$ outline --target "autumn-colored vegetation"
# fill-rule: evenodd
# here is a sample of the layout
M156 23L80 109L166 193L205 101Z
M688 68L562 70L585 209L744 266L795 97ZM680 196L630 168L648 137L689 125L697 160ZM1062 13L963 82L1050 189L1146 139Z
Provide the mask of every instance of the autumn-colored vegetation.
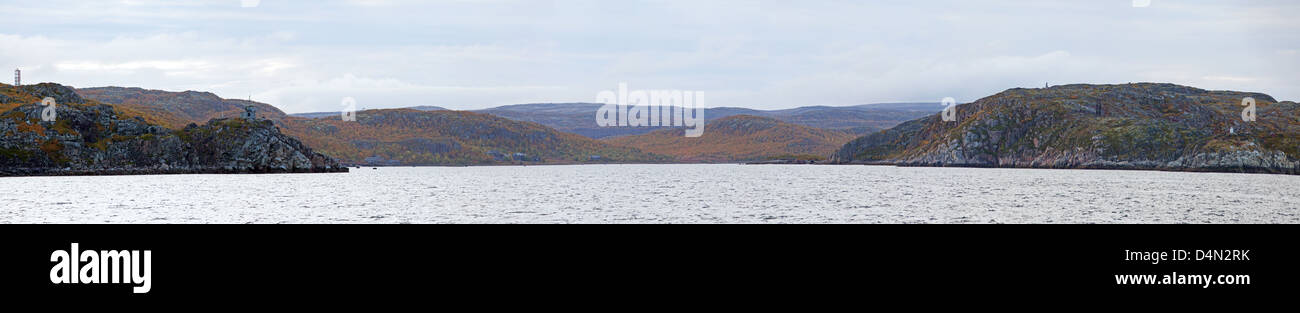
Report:
M744 115L772 118L788 123L816 128L847 131L860 135L888 128L903 122L925 116L939 111L943 107L932 103L889 103L838 107L824 106L813 106L776 110L759 110L746 108L728 107L707 108L704 115L707 122L731 116ZM533 122L565 132L574 133L597 139L601 139L632 135L639 135L670 128L668 127L603 127L596 124L592 115L603 105L594 103L537 103L529 104L508 105L476 111L520 121Z
M241 100L222 99L210 93L196 92L171 92L133 88L107 87L77 90L83 97L113 104L122 114L143 116L148 122L179 130L191 123L202 124L210 119L237 117L245 105L252 104L257 108L259 118L271 120L286 134L294 137L316 150L346 163L365 164L367 158L377 157L404 165L453 165L523 163L659 162L671 161L669 157L650 154L624 147L617 147L577 135L559 132L538 124L516 121L485 114L455 111L431 111L407 109L375 110L357 112L358 121L343 121L337 116L310 118L289 116L269 105Z
M610 138L605 141L615 144L674 156L685 162L736 162L764 160L783 157L811 160L816 158L806 155L827 156L855 136L847 132L821 129L781 122L777 119L745 115L737 115L718 119L706 124L702 136L694 138L685 137L683 129L662 130L643 135Z
M400 161L404 165L457 165L511 163L664 162L672 159L641 152L637 149L614 146L575 134L565 133L533 123L515 121L490 115L463 111L424 111L407 109L357 111L357 121L344 121L338 117L314 119L291 117L281 120L279 124L285 133L300 139L311 147L349 163L360 163L371 156ZM515 158L514 153L522 153L525 157Z
M92 88L78 89L77 93L86 98L113 105L127 116L139 116L151 123L174 129L180 129L191 123L202 124L212 119L238 117L246 105L256 106L259 117L271 119L280 119L287 115L272 105L244 100L224 99L212 93L191 91L173 92L135 88L111 87Z

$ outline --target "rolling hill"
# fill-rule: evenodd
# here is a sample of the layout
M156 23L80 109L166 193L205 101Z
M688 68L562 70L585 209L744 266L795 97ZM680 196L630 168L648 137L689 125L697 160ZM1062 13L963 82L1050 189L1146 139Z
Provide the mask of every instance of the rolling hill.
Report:
M509 163L530 163L553 164L618 162L661 162L672 161L669 157L647 154L632 148L614 146L575 134L565 133L534 123L521 122L486 114L462 111L424 111L409 109L386 109L357 112L357 121L344 121L336 117L315 119L294 117L285 118L279 124L287 133L299 138L309 145L332 156L351 163L365 163L388 162L405 165L463 165Z
M174 129L180 129L191 123L204 123L212 119L219 118L238 117L246 105L256 106L259 117L276 120L287 116L284 112L271 105L246 100L224 99L212 93L195 91L173 92L135 88L113 87L76 89L76 93L82 97L127 108L161 118L164 126Z
M319 112L297 113L290 114L288 115L296 117L313 118L322 118L337 117L341 116L342 112L338 111L332 112ZM442 107L432 106L417 106L415 107L409 107L405 109L410 109L422 111L435 111L448 110Z
M943 108L936 103L896 103L892 104L873 104L841 107L815 106L778 110L760 110L730 107L706 108L705 113L706 122L735 115L747 115L773 118L784 122L818 128L843 130L859 134L864 134L888 128L905 121L917 118L940 111ZM595 103L541 103L510 105L475 111L522 121L532 122L548 126L562 131L575 133L593 138L605 138L643 134L666 129L671 127L599 127L595 122L595 114L602 105Z
M683 129L658 130L647 134L604 139L610 143L673 156L684 162L730 162L755 161L778 158L818 159L829 155L842 145L856 136L848 132L822 129L788 123L772 118L747 115L736 115L716 119L705 124L703 136L693 138L685 137Z
M906 122L888 130L855 139L835 153L832 161L840 163L892 164L915 166L943 166L1130 169L1284 173L1297 174L1300 168L1300 109L1295 102L1279 102L1266 94L1231 91L1211 91L1171 84L1140 83L1111 85L1067 85L1041 89L1012 89L957 107L957 121L945 122L937 115ZM1243 119L1243 100L1246 96L1256 100L1256 121Z
M762 111L742 108L708 108L705 115L709 122L727 121L706 132L714 150L685 151L668 143L681 136L647 137L636 140L664 143L645 145L615 145L590 138L646 134L662 130L665 134L682 131L667 127L597 127L593 115L601 105L588 103L528 104L505 106L472 112L450 111L440 107L426 106L407 109L371 110L358 113L358 123L342 122L337 111L287 115L267 104L237 100L222 99L210 93L189 91L171 92L136 88L104 87L78 90L78 95L139 112L172 129L181 129L190 123L201 124L212 118L237 116L248 102L259 108L259 116L271 120L285 132L324 153L351 164L449 165L508 163L523 160L540 163L613 162L724 162L754 160L785 155L825 156L856 134L878 130L904 120L938 111L935 104L885 104L844 107L807 107L783 110ZM743 120L757 126L771 127L754 134L728 133L734 122ZM783 119L837 130L827 130L782 122ZM727 118L741 116L766 116L760 120ZM563 130L575 131L580 136L573 136Z
M559 132L541 125L472 112L452 111L430 106L408 109L369 110L357 112L357 122L343 122L337 112L314 113L318 118L291 116L267 104L240 100L223 99L206 92L172 92L135 88L105 87L76 90L79 95L125 108L142 112L172 129L182 129L190 123L201 124L212 118L236 117L250 103L258 108L259 117L270 120L285 132L321 152L352 164L415 165L456 165L514 163L662 162L671 161L669 157L644 153L630 148L618 147L577 135Z

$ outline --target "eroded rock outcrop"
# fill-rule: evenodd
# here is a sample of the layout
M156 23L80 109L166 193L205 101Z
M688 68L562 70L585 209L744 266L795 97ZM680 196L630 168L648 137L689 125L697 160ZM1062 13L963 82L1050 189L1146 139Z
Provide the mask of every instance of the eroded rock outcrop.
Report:
M61 102L56 108L55 121L42 121L42 113L47 107L34 103L21 105L0 115L0 176L29 175L99 175L209 173L279 173L346 172L347 168L339 165L334 159L313 151L294 138L281 134L278 128L268 120L214 119L203 125L192 124L182 130L173 130L150 124L140 117L125 117L112 106L79 100L75 93L61 92L54 86L38 87L43 95L62 97L70 102Z

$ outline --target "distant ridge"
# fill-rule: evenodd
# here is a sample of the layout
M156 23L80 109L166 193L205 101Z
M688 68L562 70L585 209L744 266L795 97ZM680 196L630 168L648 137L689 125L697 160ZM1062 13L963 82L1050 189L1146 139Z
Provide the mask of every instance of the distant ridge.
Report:
M342 112L340 111L336 111L334 112L319 112L297 113L289 114L290 116L308 118L322 118L337 117L341 116ZM405 109L410 109L422 111L438 111L449 110L444 108L436 106L416 106L414 107L410 107Z
M320 117L311 118L288 115L270 105L242 100L221 99L209 93L187 92L169 92L136 88L104 87L79 90L72 96L83 95L89 99L100 99L117 107L142 112L136 114L178 131L191 123L205 124L207 117L237 117L247 103L258 107L259 117L268 120L285 133L296 138L314 149L348 164L413 165L553 164L631 162L671 162L672 158L608 144L578 135L561 132L539 124L517 121L486 114L462 111L452 111L432 106L402 109L368 110L357 112L357 122L343 122L338 112L320 112Z
M713 120L705 125L702 136L695 138L685 137L682 129L661 130L645 134L604 139L611 143L674 156L683 162L743 162L785 158L812 160L822 160L855 136L847 132L822 129L788 123L772 118L749 115L734 115Z
M849 131L859 134L869 133L897 125L902 122L931 114L943 109L938 103L885 103L837 107L831 106L812 106L778 110L758 110L745 108L727 107L707 108L704 115L706 122L735 115L747 115L773 118L784 122L818 128ZM575 133L596 139L643 134L670 128L671 127L601 127L595 124L594 115L602 105L597 103L536 103L504 106L475 111L522 121L534 122L563 131Z
M379 161L386 165L471 165L494 164L547 164L653 162L670 162L672 158L643 152L636 149L616 146L574 134L561 132L538 124L512 120L487 114L464 111L425 111L410 109L362 110L356 113L357 121L343 121L339 117L314 119L295 117L287 117L280 124L287 133L300 138L311 146L350 163L364 164Z
M857 134L865 134L894 126L902 122L938 112L943 108L938 103L882 103L848 106L812 106L775 110L761 110L732 107L706 108L705 122L736 115L748 115L774 118L785 122L812 127L846 131ZM538 123L561 131L574 133L595 139L644 134L673 127L601 127L595 124L594 115L603 104L593 103L532 103L509 105L471 111L499 116L519 121ZM326 118L339 116L340 112L291 113L291 116L310 118ZM437 106L421 106L407 108L425 111L448 110Z

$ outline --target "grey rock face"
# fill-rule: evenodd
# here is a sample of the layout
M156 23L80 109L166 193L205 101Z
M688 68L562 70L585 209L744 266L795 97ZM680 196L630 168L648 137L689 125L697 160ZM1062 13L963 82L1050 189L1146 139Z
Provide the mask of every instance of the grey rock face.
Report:
M56 100L58 104L83 104L87 102L76 93L75 89L65 86L53 83L42 83L33 85L25 85L17 87L21 92L27 93L35 96L38 98L52 97Z
M40 121L41 112L45 107L38 104L28 104L15 108L0 117L0 175L98 175L208 173L279 173L346 172L347 168L341 166L333 159L313 151L294 138L284 135L269 120L249 121L241 119L215 119L202 126L192 124L183 130L175 131L146 123L142 118L121 118L112 106L104 105L59 105L55 122ZM65 93L54 88L47 91L52 95L74 100L75 93Z

